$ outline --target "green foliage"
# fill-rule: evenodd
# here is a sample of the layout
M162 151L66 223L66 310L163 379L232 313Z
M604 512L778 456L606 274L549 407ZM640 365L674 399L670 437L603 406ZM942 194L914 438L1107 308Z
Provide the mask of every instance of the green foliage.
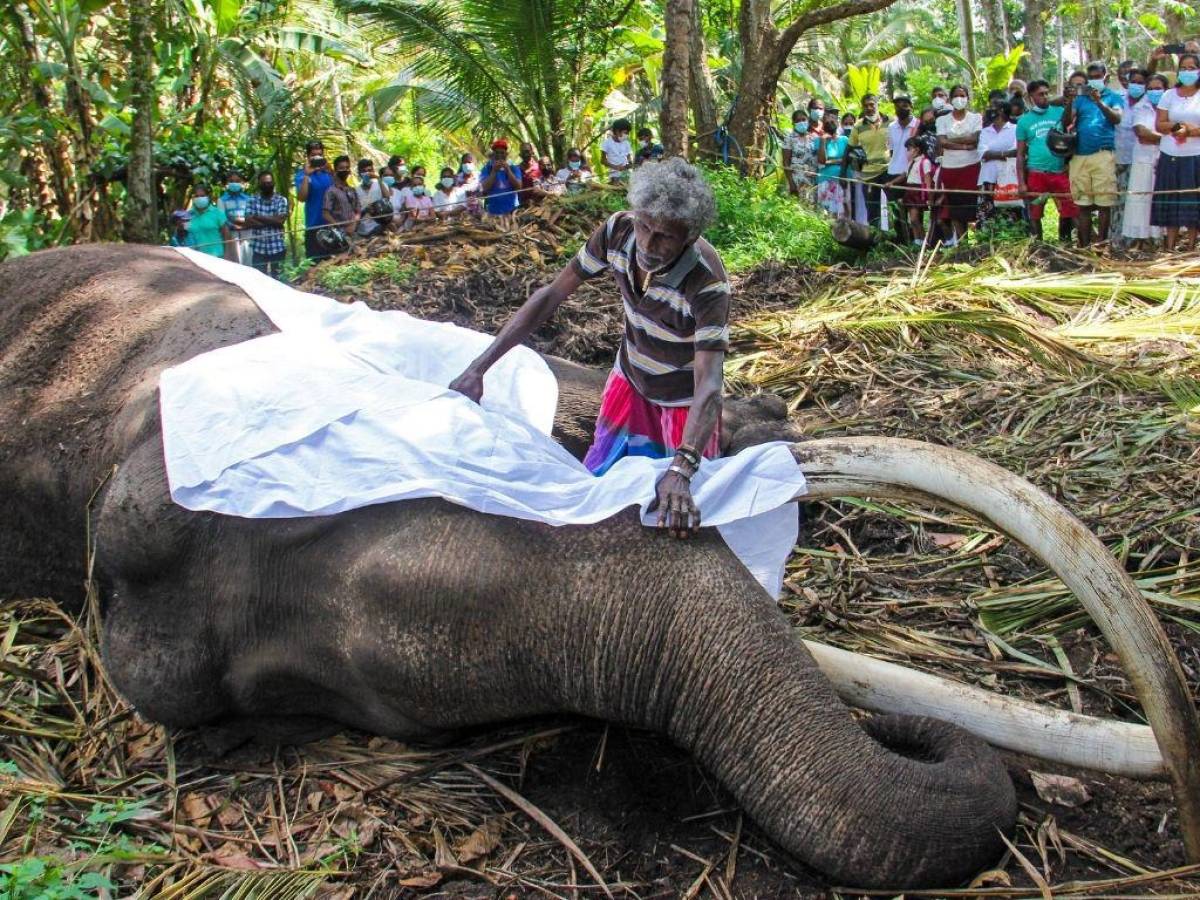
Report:
M948 87L953 78L942 71L931 66L924 66L909 71L904 75L907 91L914 102L914 108L917 112L930 104L933 87L940 86Z
M1001 53L994 56L986 61L981 71L977 73L976 82L974 92L977 98L982 97L984 101L988 92L992 90L1005 90L1014 76L1021 60L1025 54L1024 44L1018 44L1007 54Z
M773 182L742 178L730 167L706 169L706 175L715 192L719 218L706 234L731 272L743 271L767 260L811 264L829 263L840 257L841 251L831 235L828 218L816 209L799 203L793 198L779 192Z
M0 260L10 257L18 257L60 243L63 239L63 229L50 224L38 213L31 209L9 211L0 221Z
M16 863L0 864L0 896L12 900L91 900L99 895L101 891L111 892L116 890L116 885L99 873L92 871L78 871L52 856L40 857L26 857Z
M848 65L846 77L847 96L855 106L860 104L863 97L868 94L878 94L882 85L883 73L877 65Z
M324 289L335 292L385 279L395 284L402 284L412 279L418 270L415 265L402 263L398 257L390 255L352 261L341 264L329 264L321 268L317 276L317 283Z
M375 142L389 155L398 154L405 158L410 168L417 164L425 165L433 177L437 177L437 171L444 165L449 164L457 168L457 158L460 151L438 130L429 125L416 121L414 115L404 115L389 123Z

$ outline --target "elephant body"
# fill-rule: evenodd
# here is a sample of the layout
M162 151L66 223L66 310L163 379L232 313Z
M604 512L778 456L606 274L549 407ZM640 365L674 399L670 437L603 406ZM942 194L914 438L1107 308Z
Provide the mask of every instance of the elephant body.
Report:
M174 727L240 721L286 733L333 722L403 739L432 739L464 727L553 712L568 712L655 729L688 750L716 775L781 846L842 884L900 887L959 881L1004 852L999 835L1014 826L1016 797L1003 766L986 745L951 726L926 719L876 718L861 725L849 714L772 602L711 528L685 543L642 528L633 509L596 525L557 528L481 514L435 499L382 504L319 519L243 519L188 511L172 503L165 479L156 384L161 369L208 350L271 332L271 325L244 294L165 249L94 245L40 253L0 266L0 587L10 595L78 598L84 578L89 521L103 603L103 658L113 682L143 715ZM550 359L561 386L555 434L577 456L585 450L605 373ZM735 442L762 433L764 408L733 405L727 427Z

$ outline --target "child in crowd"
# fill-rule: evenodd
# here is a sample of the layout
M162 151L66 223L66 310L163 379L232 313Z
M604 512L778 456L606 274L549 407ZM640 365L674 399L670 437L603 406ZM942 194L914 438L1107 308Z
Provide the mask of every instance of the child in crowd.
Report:
M937 168L930 153L930 142L918 136L912 136L905 143L908 160L908 169L904 204L907 210L909 226L914 246L920 246L925 242L926 234L924 220L925 213L932 208L937 172Z

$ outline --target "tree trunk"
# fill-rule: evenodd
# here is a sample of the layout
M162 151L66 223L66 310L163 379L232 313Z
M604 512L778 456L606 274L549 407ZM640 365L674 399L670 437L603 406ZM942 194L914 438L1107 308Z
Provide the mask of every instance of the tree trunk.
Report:
M688 101L690 38L693 0L667 0L665 12L666 36L662 68L662 109L660 123L661 139L667 156L688 156Z
M771 0L743 0L739 9L738 29L742 60L736 104L730 123L730 132L734 139L729 148L729 160L738 163L744 170L755 171L761 167L765 139L774 109L779 78L787 68L791 52L802 35L811 29L889 7L896 0L846 0L805 12L780 29L773 17Z
M20 4L15 4L9 9L24 56L22 64L17 67L24 89L30 94L36 106L47 114L52 114L55 108L53 99L45 80L32 78L29 73L35 70L41 57L30 20L22 12ZM67 134L61 129L56 129L54 142L45 147L45 157L48 163L53 202L60 217L66 218L70 215L74 194L71 183L73 168Z
M1010 49L1002 0L981 0L981 7L988 36L988 50L991 54L1008 53Z
M972 70L977 70L977 62L971 0L955 0L959 25L960 52L967 61Z
M700 9L701 0L693 0L689 55L690 95L697 144L698 148L711 148L718 123L718 115L715 90L707 62L707 52Z
M129 4L129 75L131 87L131 104L134 108L126 182L127 197L125 206L123 236L128 243L158 243L158 229L153 154L154 115L157 102L154 80L154 4L144 1Z
M1045 41L1044 0L1025 0L1023 23L1026 55L1021 62L1020 67L1022 75L1027 81L1043 77Z

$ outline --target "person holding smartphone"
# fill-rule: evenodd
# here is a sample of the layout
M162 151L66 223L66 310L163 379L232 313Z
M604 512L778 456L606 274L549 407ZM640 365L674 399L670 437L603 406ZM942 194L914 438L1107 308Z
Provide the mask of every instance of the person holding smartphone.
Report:
M327 255L316 239L317 230L324 224L323 212L325 195L334 182L334 175L325 157L323 143L314 139L306 144L305 163L296 171L295 180L297 199L305 204L305 245L307 258L318 259Z
M1123 98L1107 86L1107 68L1102 62L1091 62L1086 69L1086 81L1081 90L1067 94L1064 99L1063 125L1069 129L1073 127L1078 136L1075 153L1069 164L1069 175L1073 199L1079 208L1077 227L1079 246L1086 247L1093 241L1092 212L1097 214L1096 239L1102 242L1108 239L1112 207L1117 203L1117 177L1115 153L1116 129L1122 118L1125 104Z
M1156 131L1162 136L1154 186L1155 193L1151 210L1151 224L1164 228L1166 250L1175 250L1180 228L1188 228L1188 250L1195 250L1200 222L1200 89L1197 84L1200 79L1200 53L1186 52L1179 56L1176 86L1163 94L1156 109Z

